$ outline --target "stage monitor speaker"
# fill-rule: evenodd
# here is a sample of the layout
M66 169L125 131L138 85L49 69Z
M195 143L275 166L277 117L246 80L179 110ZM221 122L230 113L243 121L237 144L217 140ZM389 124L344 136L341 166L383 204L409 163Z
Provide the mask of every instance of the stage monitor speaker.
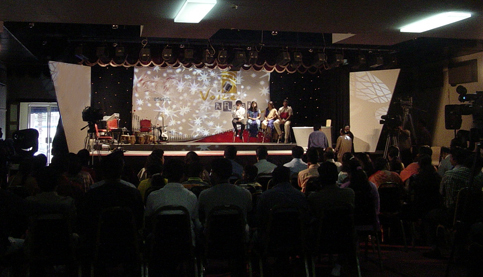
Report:
M449 130L453 130L460 129L462 124L461 110L461 106L459 105L446 105L445 108L445 128Z

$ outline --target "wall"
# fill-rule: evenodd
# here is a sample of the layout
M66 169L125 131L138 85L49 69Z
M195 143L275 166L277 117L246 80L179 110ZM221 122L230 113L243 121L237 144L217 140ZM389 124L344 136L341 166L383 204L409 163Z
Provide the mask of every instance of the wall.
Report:
M435 124L435 128L433 138L433 146L449 146L451 141L454 137L454 130L445 130L445 105L454 104L464 104L458 101L458 95L456 92L456 87L453 87L449 84L448 71L447 65L444 69L444 86L440 92L441 96L439 102L435 103L438 107ZM461 85L467 88L469 94L475 93L477 91L483 91L483 69L481 68L483 64L483 51L475 54L459 57L451 60L451 62L459 62L477 59L478 67L478 82L466 83ZM468 130L472 127L472 121L473 119L471 115L464 115L462 127L461 129ZM433 103L427 103L431 105Z

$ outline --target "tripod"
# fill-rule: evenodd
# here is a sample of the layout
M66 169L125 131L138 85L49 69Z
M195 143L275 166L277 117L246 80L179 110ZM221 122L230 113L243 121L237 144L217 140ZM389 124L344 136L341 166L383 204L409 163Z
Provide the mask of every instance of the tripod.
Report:
M397 130L393 129L391 130L389 130L387 135L385 147L384 151L383 158L387 159L388 154L388 150L390 146L398 146L398 137Z

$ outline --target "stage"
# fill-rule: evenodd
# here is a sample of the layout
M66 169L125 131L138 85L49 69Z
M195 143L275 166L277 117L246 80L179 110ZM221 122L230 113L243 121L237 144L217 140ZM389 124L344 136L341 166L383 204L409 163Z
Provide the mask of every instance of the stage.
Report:
M216 158L223 157L225 147L231 145L237 147L237 162L243 165L252 164L256 163L256 149L260 146L265 146L268 150L268 160L276 164L283 164L288 162L292 159L291 154L291 148L297 144L288 143L232 142L234 143L220 142L165 142L157 144L117 144L111 146L105 150L96 150L91 153L93 156L101 158L109 154L114 150L119 149L123 149L126 164L136 170L141 169L144 165L146 158L153 150L158 149L164 150L164 155L166 160L173 159L183 159L189 151L195 151L200 157L201 162L208 168L212 160Z

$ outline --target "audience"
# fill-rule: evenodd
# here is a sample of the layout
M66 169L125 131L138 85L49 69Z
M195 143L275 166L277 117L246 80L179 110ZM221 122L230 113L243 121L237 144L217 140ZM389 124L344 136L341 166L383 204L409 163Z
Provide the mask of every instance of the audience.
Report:
M389 163L389 170L398 173L399 175L404 168L404 165L401 160L399 156L399 148L396 146L390 146L388 149L387 156Z
M154 163L159 164L164 164L164 150L160 149L156 149L151 152L151 153L146 160L144 167L138 172L137 176L139 180L140 181L144 180L148 178L149 178L146 171L149 165Z
M338 183L339 185L345 183L349 180L350 165L350 161L353 159L355 159L352 153L348 152L346 152L342 157L342 165L341 170L338 175Z
M82 164L79 157L75 154L73 153L69 153L68 156L68 160L67 171L65 174L68 180L81 186L84 192L86 192L94 182L93 179L89 173L85 171L82 171Z
M338 174L341 170L342 168L342 163L338 161L335 161L335 152L333 148L332 147L328 147L323 154L323 161L332 162L336 166Z
M185 165L188 166L192 163L195 162L201 163L200 159L197 153L193 151L190 151L186 154L185 159ZM205 169L203 169L203 171L201 175L201 179L205 182L209 184L210 184L210 177L209 172Z
M446 147L442 147L441 150L441 154L440 161L437 172L442 178L444 175L446 171L453 169L453 166L451 162L451 152L450 148Z
M413 162L409 164L401 171L400 176L403 182L405 182L413 175L417 173L419 169L419 165L418 162ZM431 157L432 155L432 148L426 145L420 147L417 158L421 155L427 155Z
M33 157L29 158L24 158L20 163L18 172L14 176L10 178L8 186L12 190L19 187L24 188L27 194L31 196L39 192L38 184L33 176L34 166L34 161Z
M292 160L284 165L286 167L290 168L291 175L296 174L305 169L307 169L307 163L305 163L302 159L304 152L303 148L299 146L294 146L292 149Z
M378 187L382 184L385 183L390 182L395 183L399 185L402 185L402 181L400 177L396 172L390 171L388 169L389 165L387 161L387 160L382 157L378 157L375 162L375 166L374 167L376 171L376 172L369 177L369 181L373 183Z
M277 167L276 165L268 161L267 160L268 155L268 151L266 147L264 146L259 146L256 151L257 163L253 164L257 167L258 171L258 174L271 174L273 170Z
M163 171L163 166L160 162L157 162L153 163L149 163L145 171L145 175L147 178L141 181L137 188L140 191L143 201L146 201L146 192L151 186L152 180L151 180L154 175L161 175Z
M306 185L310 178L317 177L319 176L318 171L319 166L318 161L318 153L316 148L309 148L306 154L308 162L308 168L299 172L298 177L298 185L301 189L301 190L304 194L306 191Z
M258 170L256 166L252 165L246 165L244 169L241 182L240 182L239 186L248 190L252 194L252 198L255 193L262 193L262 185L257 182L256 179L258 174Z
M97 182L97 176L94 169L93 169L91 164L90 166L91 157L89 151L86 149L82 149L78 151L77 155L80 160L82 167L82 171L84 171L90 174L94 182Z
M243 168L240 164L235 161L237 153L237 148L234 146L230 145L225 148L224 153L224 158L228 159L232 164L232 170L230 180L232 179L236 180L240 179L243 173Z

